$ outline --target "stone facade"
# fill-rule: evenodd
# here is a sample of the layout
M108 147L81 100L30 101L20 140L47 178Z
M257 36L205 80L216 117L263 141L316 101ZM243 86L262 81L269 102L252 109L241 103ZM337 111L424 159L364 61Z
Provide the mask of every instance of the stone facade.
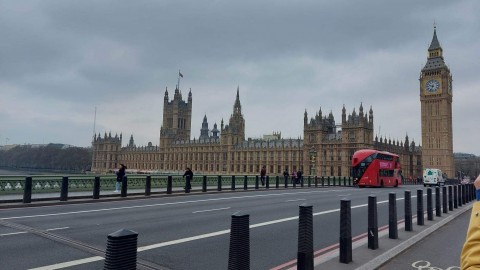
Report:
M232 113L227 125L222 120L219 131L215 122L213 129L209 129L207 115L204 116L199 138L191 140L192 94L190 89L187 101L183 100L180 90L176 87L173 99L169 100L168 90L165 91L163 115L163 122L160 132L159 146L152 145L137 147L134 143L132 135L127 146L122 148L122 136L108 134L95 136L92 144L93 152L92 171L105 172L114 170L120 163L124 163L129 169L149 172L172 173L182 173L187 166L197 173L204 174L240 174L249 175L258 174L262 166L266 166L269 175L281 175L284 170L302 170L305 175L330 176L350 176L351 157L355 151L366 148L392 152L399 155L404 177L415 178L422 175L423 168L439 168L451 178L455 176L453 152L452 111L452 76L443 58L443 50L438 41L435 27L433 37L428 52L427 62L420 73L420 90L422 139L422 147L418 146L406 136L403 141L374 137L373 110L370 106L368 113L364 112L363 104L360 104L358 114L355 109L348 116L343 105L341 122L337 124L331 112L324 116L321 109L310 118L306 110L304 114L304 123L303 138L282 139L280 131L260 139L245 139L245 120L243 116L238 87Z
M150 143L146 146L135 146L132 134L126 147L121 147L122 136L108 134L95 136L93 143L93 158L92 171L101 172L113 171L121 162L130 169L147 172L180 173L188 166L196 173L205 174L232 174L253 175L258 174L262 166L266 166L269 175L281 175L286 168L291 172L301 170L307 175L328 176L350 176L351 156L357 149L372 148L392 152L400 155L405 177L416 177L421 175L421 148L416 146L414 142L410 143L407 135L404 142L373 138L373 108L369 109L368 116L363 109L363 104L360 104L358 115L354 108L352 113L347 115L344 105L341 124L337 125L332 113L323 117L321 109L309 120L306 110L304 114L304 139L296 138L282 139L280 131L262 139L245 139L245 125L238 87L232 113L227 125L222 121L219 131L215 122L214 129L209 130L207 116L204 116L199 138L191 140L190 128L192 101L192 94L190 90L186 103L177 87L173 100L168 101L168 91L165 92L163 123L160 134L160 146L154 146Z
M452 111L452 76L448 67L444 61L442 48L438 41L435 27L432 41L428 51L427 63L421 71L420 80L421 123L422 129L422 139L423 151L422 162L425 168L435 168L440 169L451 178L455 177L453 153Z

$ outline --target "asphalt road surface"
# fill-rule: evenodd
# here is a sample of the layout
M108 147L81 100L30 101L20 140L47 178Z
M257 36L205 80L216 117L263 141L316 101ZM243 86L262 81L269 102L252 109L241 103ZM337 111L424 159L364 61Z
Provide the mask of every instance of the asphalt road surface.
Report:
M283 190L264 190L243 192L156 197L149 199L64 205L56 206L9 209L0 210L0 263L4 269L103 269L104 260L95 250L105 251L107 235L121 229L126 229L138 232L138 260L149 263L156 269L226 269L228 264L231 218L232 214L241 211L250 215L250 252L251 269L270 269L296 259L297 249L299 205L305 203L313 206L314 250L319 250L338 243L339 235L340 200L346 198L351 200L352 210L352 235L357 236L365 232L367 227L367 204L369 195L377 195L378 226L388 225L388 193L396 191L398 221L404 218L403 198L405 189L412 190L412 213L416 214L416 190L422 188L426 194L426 188L419 186L406 186L397 188L379 188L365 189L342 187L318 188L302 188ZM426 211L426 196L424 197L424 207Z

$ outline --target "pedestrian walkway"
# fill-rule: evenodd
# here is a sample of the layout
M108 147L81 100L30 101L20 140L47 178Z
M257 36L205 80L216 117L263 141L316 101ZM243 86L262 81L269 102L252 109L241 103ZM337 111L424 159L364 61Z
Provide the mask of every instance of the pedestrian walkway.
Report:
M406 251L393 259L383 266L379 268L380 270L399 269L438 269L436 270L446 269L451 270L460 269L460 254L465 240L470 218L470 211L467 211L433 233L429 236L410 248Z
M472 203L468 203L446 214L442 212L442 217L434 217L434 221L428 221L425 213L425 225L419 227L416 222L416 218L413 219L413 231L407 233L404 229L404 223L400 223L398 227L398 239L388 239L388 227L385 227L379 231L379 248L375 250L368 249L366 234L353 239L353 261L348 264L339 263L339 253L337 249L321 254L315 254L315 269L329 269L348 270L352 269L365 270L379 269L383 270L394 269L435 269L439 270L444 269L454 270L459 264L459 256L466 234ZM439 267L437 268L428 268L427 263L431 263L429 267Z

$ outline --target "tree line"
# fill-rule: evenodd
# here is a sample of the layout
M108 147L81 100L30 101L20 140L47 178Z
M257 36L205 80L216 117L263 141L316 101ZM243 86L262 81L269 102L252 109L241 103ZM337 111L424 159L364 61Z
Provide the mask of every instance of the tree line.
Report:
M83 172L90 169L92 161L92 153L91 149L78 147L70 147L64 148L62 144L49 144L44 146L20 145L8 150L0 151L0 167L16 169L33 170L62 171Z

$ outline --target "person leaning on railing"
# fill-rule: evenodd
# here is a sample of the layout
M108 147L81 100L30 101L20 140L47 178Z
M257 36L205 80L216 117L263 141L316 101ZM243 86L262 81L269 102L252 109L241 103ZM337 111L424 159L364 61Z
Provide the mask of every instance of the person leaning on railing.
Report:
M480 174L475 180L474 184L476 191L476 200L473 205L468 229L465 242L461 254L461 270L467 270L480 269Z

